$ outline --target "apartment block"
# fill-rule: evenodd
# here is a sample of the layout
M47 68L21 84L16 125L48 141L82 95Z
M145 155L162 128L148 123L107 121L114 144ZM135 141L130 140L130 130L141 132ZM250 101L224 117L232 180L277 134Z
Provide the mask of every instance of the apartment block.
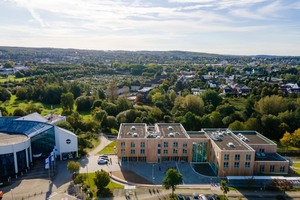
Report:
M290 162L276 153L277 144L255 131L232 131L228 129L217 128L213 129L203 129L199 131L186 131L180 123L157 123L150 126L143 123L123 123L120 126L117 142L118 140L117 154L120 161L158 163L172 161L181 162L204 163L209 163L216 175L221 176L249 176L259 174L287 174Z

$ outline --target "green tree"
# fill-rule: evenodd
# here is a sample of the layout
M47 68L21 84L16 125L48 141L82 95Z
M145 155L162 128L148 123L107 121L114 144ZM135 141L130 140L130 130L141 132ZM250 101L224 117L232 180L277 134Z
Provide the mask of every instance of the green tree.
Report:
M58 104L60 103L60 99L62 94L62 87L58 85L47 85L45 88L45 93L43 98L43 102L49 104Z
M78 162L73 161L69 161L67 165L67 168L70 173L77 173L79 171L80 167L80 163Z
M94 101L94 98L90 96L81 96L77 98L75 102L77 107L77 110L80 111L89 111L91 108Z
M19 108L16 108L13 113L13 116L25 116L26 114L26 113L23 109Z
M4 64L4 68L14 68L12 67L16 64L12 61L8 61Z
M73 110L74 106L74 95L70 92L66 93L63 93L61 96L61 104L63 111L69 111L71 112Z
M244 130L245 128L243 122L241 122L237 120L235 121L234 122L230 124L228 128L232 130Z
M133 106L131 102L126 98L127 97L123 95L119 97L118 98L116 102L116 104L118 112L120 112L131 109Z
M228 188L226 180L221 180L220 185L220 189L222 190L224 197L225 200L225 196L229 191L229 186Z
M95 176L94 181L95 184L98 189L99 190L97 191L102 190L109 184L110 180L110 178L108 172L107 172L102 169L101 170L100 172L99 170L95 172Z
M214 106L215 107L217 107L222 101L222 97L220 97L218 93L216 91L212 90L208 90L204 91L201 95L201 96L205 104L206 105L210 105L210 104Z
M4 101L3 102L10 99L11 98L11 94L10 93L7 89L0 86L0 101Z
M171 188L172 190L172 197L174 194L174 192L176 188L176 185L181 184L183 180L183 178L182 174L179 173L176 169L172 168L170 168L166 173L166 175L162 182L163 186L167 189Z

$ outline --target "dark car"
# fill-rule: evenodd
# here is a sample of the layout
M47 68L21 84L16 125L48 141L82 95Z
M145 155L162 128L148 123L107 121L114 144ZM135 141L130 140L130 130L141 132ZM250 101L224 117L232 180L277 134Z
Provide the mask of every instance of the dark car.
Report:
M177 196L178 200L184 200L185 199L183 195L179 194Z

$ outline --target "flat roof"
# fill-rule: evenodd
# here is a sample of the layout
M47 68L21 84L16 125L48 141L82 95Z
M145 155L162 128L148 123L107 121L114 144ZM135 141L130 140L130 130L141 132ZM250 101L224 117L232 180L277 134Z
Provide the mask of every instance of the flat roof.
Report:
M0 132L0 146L3 145L13 144L22 142L27 140L29 138L25 135L21 134L12 134Z
M228 129L204 129L204 130L211 139L211 141L215 143L221 150L230 150L234 151L239 150L252 150L252 148L244 144L232 135L232 132Z
M208 138L205 133L204 131L187 131L187 135L188 134L190 138L207 138L208 140Z
M187 138L189 137L186 132L182 125L178 123L156 123L153 127L153 125L148 126L144 123L122 123L120 126L118 138L170 138Z
M185 130L181 124L179 123L157 123L156 125L160 134L161 134L161 137L168 138L188 138L188 136Z
M255 161L289 161L287 160L283 157L276 153L256 153L255 156Z
M255 131L232 131L236 136L246 143L250 145L253 144L257 145L270 144L276 144L262 135Z
M119 136L117 137L122 138L144 138L146 135L146 124L142 123L123 123L120 125Z

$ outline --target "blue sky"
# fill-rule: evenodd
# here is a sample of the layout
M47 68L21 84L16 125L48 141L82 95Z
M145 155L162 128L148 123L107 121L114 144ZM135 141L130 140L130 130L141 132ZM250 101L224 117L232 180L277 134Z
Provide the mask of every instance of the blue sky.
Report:
M282 55L291 55L300 56L300 0L148 0L144 1L138 0L0 0L0 46L50 47L108 50L180 50L226 54L250 55L259 54Z

